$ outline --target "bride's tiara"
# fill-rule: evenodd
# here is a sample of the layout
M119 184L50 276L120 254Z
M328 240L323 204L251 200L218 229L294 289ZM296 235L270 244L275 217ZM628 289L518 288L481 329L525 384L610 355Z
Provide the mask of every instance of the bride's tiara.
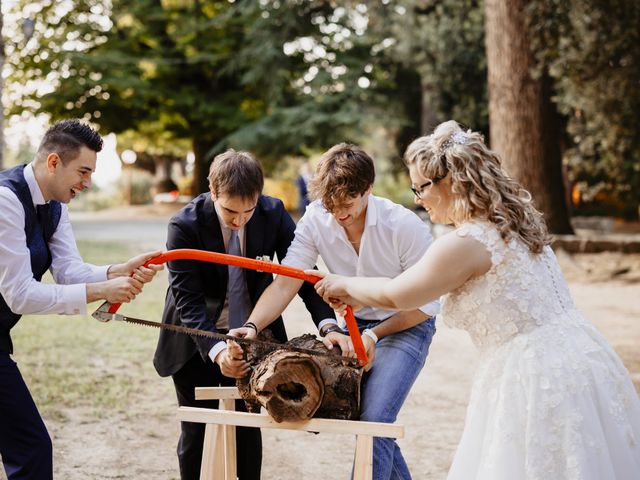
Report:
M441 146L438 151L438 157L441 157L451 146L456 145L464 145L468 143L472 137L472 133L470 129L466 132L462 131L458 131L453 134Z

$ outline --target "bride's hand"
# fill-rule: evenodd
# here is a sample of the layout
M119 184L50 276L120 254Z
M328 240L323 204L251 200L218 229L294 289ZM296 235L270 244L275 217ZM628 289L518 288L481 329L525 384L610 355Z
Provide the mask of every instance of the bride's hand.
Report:
M347 277L343 276L315 270L309 270L304 272L323 278L315 284L315 291L329 303L331 298L339 298L347 296L346 283Z
M332 297L324 300L336 311L336 313L342 316L346 315L346 310L347 306L351 306L354 312L360 310L364 306L357 303L354 298L349 296L345 296L340 298Z
M356 311L364 307L347 293L347 284L350 278L345 276L333 274L326 272L321 272L317 270L309 270L304 272L310 274L323 278L315 284L315 288L318 294L339 314L344 315L347 306L349 305Z

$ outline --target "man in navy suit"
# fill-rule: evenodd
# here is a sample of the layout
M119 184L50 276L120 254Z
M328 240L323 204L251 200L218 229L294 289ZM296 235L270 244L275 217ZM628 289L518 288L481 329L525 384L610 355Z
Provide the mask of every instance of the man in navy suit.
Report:
M96 168L97 154L102 148L102 138L93 128L77 120L64 120L56 123L47 130L32 162L0 172L0 288L0 454L8 479L23 479L46 480L54 477L51 439L27 386L13 358L12 328L27 314L86 314L88 303L101 300L117 303L129 302L139 293L144 283L151 280L159 266L144 267L144 262L161 252L152 252L134 257L125 263L98 267L84 262L78 251L69 219L67 204L79 194L90 187L92 175ZM55 284L40 282L46 271L51 271ZM42 349L52 347L44 343Z
M168 229L167 250L188 248L240 255L253 259L265 257L283 259L294 236L295 225L280 200L261 194L264 182L261 164L249 153L230 150L214 158L209 175L210 192L198 196L171 219ZM227 334L229 329L243 326L248 316L261 294L272 282L272 274L211 263L183 260L168 263L169 285L162 322ZM179 405L217 408L217 401L195 401L194 387L230 385L249 370L238 345L201 337L192 337L161 330L154 361L155 368L161 376L172 376ZM184 421L177 450L182 480L199 479L204 435L204 425ZM244 480L261 478L261 430L253 428L237 428L237 470L239 479ZM302 285L299 293L317 326L334 317L333 311L315 292L311 284ZM278 318L269 328L275 338L282 341L287 339L282 319ZM236 408L244 410L243 402L237 402Z

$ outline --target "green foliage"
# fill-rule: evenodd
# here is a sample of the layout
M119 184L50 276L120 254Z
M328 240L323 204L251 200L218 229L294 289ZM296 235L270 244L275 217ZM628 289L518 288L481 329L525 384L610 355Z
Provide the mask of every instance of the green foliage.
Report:
M71 0L63 2L20 2L12 8L13 18L31 16L37 25L35 37L23 48L15 48L10 52L11 112L16 114L26 110L36 113L47 112L52 118L83 117L115 133L136 131L143 139L159 138L161 146L187 139L192 142L199 166L205 163L204 153L215 145L210 154L228 146L253 149L274 160L284 153L297 153L307 146L324 146L338 140L340 127L354 124L358 119L357 108L341 96L325 99L305 93L298 81L309 68L308 51L286 54L283 50L285 43L320 35L317 19L333 11L329 1L235 2L208 0L185 2L150 0L127 1L115 0L109 8L93 0ZM35 82L47 78L47 86Z
M637 85L640 74L640 4L635 0L562 1L556 0L536 0L530 4L528 12L530 27L532 31L532 47L538 58L541 70L546 69L554 80L557 93L555 99L559 109L566 117L567 150L565 154L571 179L582 191L582 200L588 204L598 198L610 203L609 212L637 217L640 200L640 137L637 132L640 121L640 90Z
M240 1L204 0L115 0L107 6L96 0L68 0L61 2L20 0L6 7L5 36L19 40L7 42L8 101L11 114L48 112L54 118L83 117L112 132L124 133L123 143L137 150L182 157L189 148L196 152L195 189L203 189L207 163L211 156L229 147L254 151L266 164L267 172L274 173L283 157L324 150L338 141L363 142L374 123L395 139L395 149L384 158L399 157L410 141L450 117L488 135L486 64L484 49L484 2L480 0L402 0L377 2L316 0ZM597 198L606 190L625 209L635 211L640 199L640 138L637 134L640 112L640 48L640 4L634 0L533 0L527 4L532 48L540 63L537 74L548 73L554 81L554 100L566 121L566 160L572 182L585 189L583 198ZM26 16L36 22L35 34L26 44L16 28ZM395 161L385 174L398 174L404 167Z
M389 6L389 23L382 21L382 28L387 28L395 42L391 50L393 58L399 59L403 65L415 71L419 77L425 108L429 110L433 122L441 122L452 118L477 130L488 131L486 71L486 62L484 48L484 2L476 0L447 0L441 1L405 0ZM423 125L420 134L430 133L425 130L436 125Z
M336 56L336 64L347 65L344 84L352 95L346 99L358 107L362 117L358 125L360 133L356 138L363 138L372 123L384 127L395 140L395 147L386 159L400 156L413 139L428 132L439 122L453 118L476 129L487 131L486 65L484 51L483 2L468 0L425 1L421 0L401 0L381 3L346 2L351 10L341 7L335 9L345 11L343 18L361 18L359 23L367 22L361 34L353 36ZM388 174L396 175L405 170L401 162L393 162ZM368 86L364 88L357 87L363 79Z
M289 47L304 60L305 69L293 73L292 78L303 94L273 110L271 114L241 128L216 147L216 152L231 144L256 151L262 155L275 157L270 170L284 153L302 153L307 148L325 148L339 141L361 142L366 139L371 122L384 127L396 140L395 150L389 153L393 157L401 155L409 142L440 121L453 118L483 131L487 129L486 68L484 57L483 2L464 0L448 0L440 2L403 1L375 3L346 2L329 10L320 2L309 2L317 7L309 12L308 21L318 29L300 30L301 17L285 13L281 7L266 7L278 11L278 21L268 23L286 32L295 30L296 38L305 40ZM255 66L263 73L269 66L262 63L259 56L253 59ZM394 175L403 169L402 164L395 161L388 173ZM422 125L426 109L431 120L430 125ZM289 6L300 2L272 2ZM286 46L287 37L283 37L278 43ZM257 36L259 43L267 44L266 39Z
M356 84L366 61L365 51L354 47L361 39L344 8L334 7L330 1L307 1L289 0L276 2L240 2L243 12L253 12L254 21L247 30L245 47L238 52L234 66L244 70L243 81L258 82L262 91L266 92L269 101L253 107L265 107L265 115L257 116L215 145L210 153L214 154L230 146L251 150L267 161L267 171L272 171L283 156L303 154L308 149L325 149L338 142L348 140L355 141L360 126L365 116L361 110L366 93ZM346 35L354 41L339 41Z

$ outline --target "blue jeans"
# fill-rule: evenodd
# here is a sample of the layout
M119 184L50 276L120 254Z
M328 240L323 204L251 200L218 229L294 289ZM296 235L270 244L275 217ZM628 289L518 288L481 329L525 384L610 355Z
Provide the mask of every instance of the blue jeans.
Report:
M435 318L431 318L411 328L383 338L377 344L373 366L363 377L361 401L361 420L365 421L391 423L395 422L398 414L412 386L425 363L431 341L435 332ZM373 447L373 480L411 479L411 475L395 439L391 438L374 438ZM357 320L359 329L372 328L380 322L376 321Z

